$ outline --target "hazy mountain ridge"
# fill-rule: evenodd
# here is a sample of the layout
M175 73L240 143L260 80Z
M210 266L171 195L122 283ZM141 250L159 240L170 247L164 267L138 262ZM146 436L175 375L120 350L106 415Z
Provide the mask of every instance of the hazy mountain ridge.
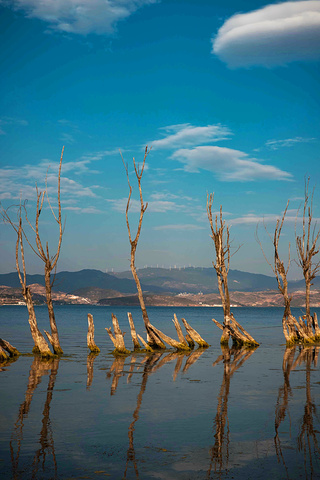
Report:
M200 293L218 293L217 278L214 268L187 267L182 269L147 268L139 269L138 273L143 291L154 293ZM114 291L124 294L136 294L136 286L131 271L120 272L111 274L92 269L85 269L77 272L62 271L56 274L53 290L71 294L82 289L95 288ZM228 280L230 291L250 291L277 290L277 284L274 277L261 274L256 274L230 269ZM19 278L16 272L5 274L0 274L0 285L16 288L20 288ZM38 284L44 286L44 275L27 275L27 284ZM289 282L289 288L293 291L304 287L304 280ZM315 287L320 287L320 279L318 276L313 283Z
M197 268L190 267L183 269L144 268L139 270L139 276L147 305L197 306L206 305L221 305L218 289L216 274L213 268ZM110 274L97 270L87 269L76 272L61 272L57 273L53 290L53 301L57 304L89 304L112 305L138 305L137 289L134 280L130 278L131 271ZM254 274L230 269L229 276L229 286L232 304L242 306L283 306L283 299L277 289L277 284L275 278L259 274ZM10 304L23 302L20 285L17 273L0 274L0 304ZM27 280L32 292L35 304L45 304L44 275L27 275ZM291 306L302 306L304 302L304 281L290 282L290 289L295 292ZM311 300L314 306L320 305L320 293L316 290L320 284L319 279L315 279Z

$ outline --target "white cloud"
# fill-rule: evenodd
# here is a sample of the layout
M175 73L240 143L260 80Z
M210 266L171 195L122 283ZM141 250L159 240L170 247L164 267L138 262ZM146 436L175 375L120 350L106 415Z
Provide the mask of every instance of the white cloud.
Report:
M101 213L105 214L105 212L94 207L87 207L83 208L79 207L64 207L64 211L68 210L73 212L77 214L101 214Z
M276 150L283 147L291 147L299 143L307 143L317 140L314 138L294 137L295 138L291 138L280 140L271 140L267 141L265 145L272 150Z
M198 225L190 224L168 224L170 225L165 225L154 227L154 230L160 231L163 230L170 230L183 231L202 230L206 228Z
M292 175L290 173L283 171L276 167L258 162L256 159L249 158L248 154L241 151L228 148L213 146L200 146L192 149L180 149L173 153L171 158L184 164L184 170L190 172L198 172L202 169L215 173L221 180L238 181L244 181L260 179L287 180L291 179Z
M171 211L178 211L185 210L186 206L182 204L182 205L176 203L172 201L158 200L153 201L148 201L150 202L145 201L145 204L148 203L147 211L155 213L165 213ZM121 213L125 213L128 199L126 198L122 198L120 199L107 199L108 203L112 204L114 210ZM140 213L140 201L131 198L130 205L129 213Z
M0 3L8 4L12 4L15 9L25 11L29 17L41 19L50 25L51 28L60 31L70 33L85 35L92 33L100 35L110 34L114 32L116 23L127 18L142 6L154 3L158 0L40 0L15 0L7 1L0 0Z
M36 193L35 184L37 183L40 191L45 189L45 179L47 174L48 193L53 199L56 197L57 187L57 178L59 163L56 161L50 162L47 158L36 164L26 164L20 167L6 167L0 168L0 197L3 199L11 200L22 198L31 201L36 198ZM71 173L78 175L82 173L97 173L88 167L93 158L84 158L73 162L66 162L62 164L61 185L61 195L67 200L71 197L76 199L87 197L96 198L94 190L98 188L95 184L87 187L78 181L74 180L68 176Z
M231 67L244 67L254 65L272 66L283 65L293 61L310 60L320 60L320 1L316 0L305 1L287 2L267 6L261 9L247 13L234 15L226 21L212 40L213 47L212 52L218 56Z
M214 141L223 140L229 137L231 133L228 128L219 124L215 125L209 125L201 127L194 126L188 123L187 124L183 124L168 126L163 128L167 135L163 138L149 142L153 149L170 149L183 147L197 145L204 143L211 143Z

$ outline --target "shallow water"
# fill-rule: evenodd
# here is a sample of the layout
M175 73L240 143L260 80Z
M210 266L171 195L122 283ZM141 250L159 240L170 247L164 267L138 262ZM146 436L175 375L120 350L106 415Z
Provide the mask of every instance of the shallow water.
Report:
M281 328L282 309L233 308L234 316L261 344L255 351L221 350L219 343L220 332L210 319L223 320L220 308L148 308L150 321L169 335L176 337L172 320L174 311L179 318L184 317L212 345L206 350L198 350L189 355L179 355L169 351L154 355L137 354L115 359L112 355L113 346L105 330L111 323L111 312L116 313L122 330L128 331L125 339L127 348L132 348L126 307L57 306L55 310L64 356L47 363L31 356L24 356L0 368L1 407L0 412L0 478L9 479L96 479L105 478L122 479L281 479L320 478L320 378L317 360L320 347L286 349ZM0 307L1 335L25 354L32 349L26 309L20 306ZM88 355L86 345L87 313L93 313L95 325L95 340L102 352L97 356ZM36 307L36 313L41 330L48 328L46 307ZM132 312L137 331L144 336L140 309L132 307Z

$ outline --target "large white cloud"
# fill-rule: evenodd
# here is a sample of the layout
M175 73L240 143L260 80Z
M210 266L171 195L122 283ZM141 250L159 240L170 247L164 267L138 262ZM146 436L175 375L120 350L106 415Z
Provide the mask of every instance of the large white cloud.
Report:
M306 60L320 60L320 1L311 0L307 1L288 2L271 5L249 13L235 15L228 19L219 30L217 35L212 40L213 47L212 51L231 67L236 67L256 65L270 66L283 65L293 61Z
M183 146L191 146L225 139L232 135L228 128L219 124L213 124L205 126L195 126L187 123L184 124L173 125L162 128L165 132L165 137L161 139L150 142L148 143L155 149L168 149L179 148Z
M128 17L143 5L155 3L158 0L0 0L0 4L11 5L18 10L24 10L28 16L40 19L48 23L54 29L65 32L85 35L90 33L101 34L109 34L113 32L117 22Z
M264 164L259 162L255 159L250 158L245 152L228 148L213 146L199 146L192 149L180 149L173 153L171 158L179 161L184 164L184 169L189 172L198 172L201 170L206 170L215 173L221 180L238 181L247 181L261 179L284 180L288 180L292 178L291 174L271 165Z

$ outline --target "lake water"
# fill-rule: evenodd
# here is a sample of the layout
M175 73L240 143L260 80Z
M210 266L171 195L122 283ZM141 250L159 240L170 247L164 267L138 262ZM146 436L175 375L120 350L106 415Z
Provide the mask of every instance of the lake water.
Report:
M56 306L55 311L64 357L46 362L32 356L21 356L16 361L0 367L0 479L164 479L168 480L211 479L320 479L320 369L317 360L320 347L285 349L281 323L283 309L233 308L235 317L261 345L255 351L226 349L222 351L219 344L220 332L210 319L223 320L222 310L218 308L171 308L154 307L148 309L151 322L167 334L176 337L172 319L174 313L185 318L211 346L205 350L196 350L189 355L180 355L169 351L147 355L139 353L123 358L113 358L113 346L104 328L111 326L111 311L117 315L121 329L127 331L125 338L127 348L132 349L126 307ZM23 353L31 352L33 346L27 320L27 309L22 306L0 307L0 336L14 345ZM93 313L95 328L95 340L102 352L97 356L89 355L86 347L87 313ZM35 308L40 329L48 329L47 310L43 306ZM132 312L137 331L145 338L140 309L132 307ZM296 316L301 315L300 310L293 310Z

